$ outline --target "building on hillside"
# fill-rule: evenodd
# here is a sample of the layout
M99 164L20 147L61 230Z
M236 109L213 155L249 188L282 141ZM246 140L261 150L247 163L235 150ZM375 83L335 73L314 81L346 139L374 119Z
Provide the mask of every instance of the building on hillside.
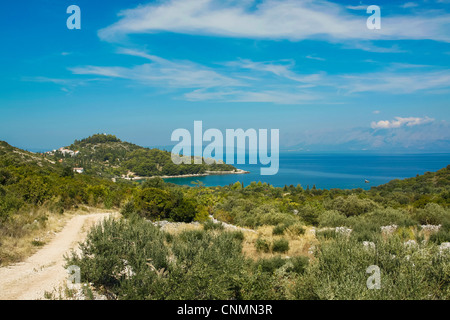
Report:
M65 155L70 155L72 157L77 156L79 152L80 151L73 151L69 149L61 148L57 150L62 153L65 157Z
M82 168L73 168L73 171L80 174L84 172L84 169Z

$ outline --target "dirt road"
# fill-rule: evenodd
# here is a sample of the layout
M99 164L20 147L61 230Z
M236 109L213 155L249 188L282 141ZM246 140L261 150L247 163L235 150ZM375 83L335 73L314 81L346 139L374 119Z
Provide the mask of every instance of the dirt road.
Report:
M24 262L9 266L0 268L0 300L28 300L43 299L45 291L52 292L54 288L64 284L67 278L68 274L64 267L65 263L64 254L69 253L71 249L77 249L78 243L84 239L89 228L96 223L111 215L111 213L95 213L97 214L81 215L75 216L69 220L63 230L56 235L53 240Z

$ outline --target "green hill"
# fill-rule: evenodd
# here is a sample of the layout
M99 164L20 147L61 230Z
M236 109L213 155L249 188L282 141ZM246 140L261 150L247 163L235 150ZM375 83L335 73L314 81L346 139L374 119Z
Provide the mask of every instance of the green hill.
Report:
M435 172L426 172L425 174L414 177L401 180L397 179L391 181L383 185L371 188L370 193L379 197L383 198L384 202L391 200L401 204L402 205L411 204L415 207L423 208L427 204L431 202L440 204L445 207L450 207L450 165L447 166Z
M109 178L119 178L131 174L143 177L158 176L173 176L187 174L202 174L208 171L234 171L236 167L225 164L217 164L209 165L205 163L198 165L181 164L177 165L173 164L170 152L161 150L154 148L152 149L139 146L128 142L122 141L113 135L97 134L79 141L77 140L65 149L75 152L79 152L76 155L58 150L48 158L54 161L62 160L67 165L73 167L82 167L87 174L98 175Z

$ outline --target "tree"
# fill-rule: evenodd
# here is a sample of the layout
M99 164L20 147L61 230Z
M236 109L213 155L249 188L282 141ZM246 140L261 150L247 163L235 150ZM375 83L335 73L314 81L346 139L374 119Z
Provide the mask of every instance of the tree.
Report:
M174 206L174 202L172 199L171 194L167 191L155 188L143 188L139 193L135 201L136 207L140 215L144 217L158 220L167 218L172 210Z
M188 223L192 221L196 215L196 210L195 201L191 199L183 199L180 204L171 211L169 215L170 219L176 222L183 222Z
M74 173L72 168L67 166L63 168L61 175L61 177L74 177Z

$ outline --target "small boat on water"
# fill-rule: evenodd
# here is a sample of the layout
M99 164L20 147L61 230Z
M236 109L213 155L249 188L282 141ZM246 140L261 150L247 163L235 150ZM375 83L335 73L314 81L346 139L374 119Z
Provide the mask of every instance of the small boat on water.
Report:
M370 183L370 181L366 179L365 178L365 183Z

